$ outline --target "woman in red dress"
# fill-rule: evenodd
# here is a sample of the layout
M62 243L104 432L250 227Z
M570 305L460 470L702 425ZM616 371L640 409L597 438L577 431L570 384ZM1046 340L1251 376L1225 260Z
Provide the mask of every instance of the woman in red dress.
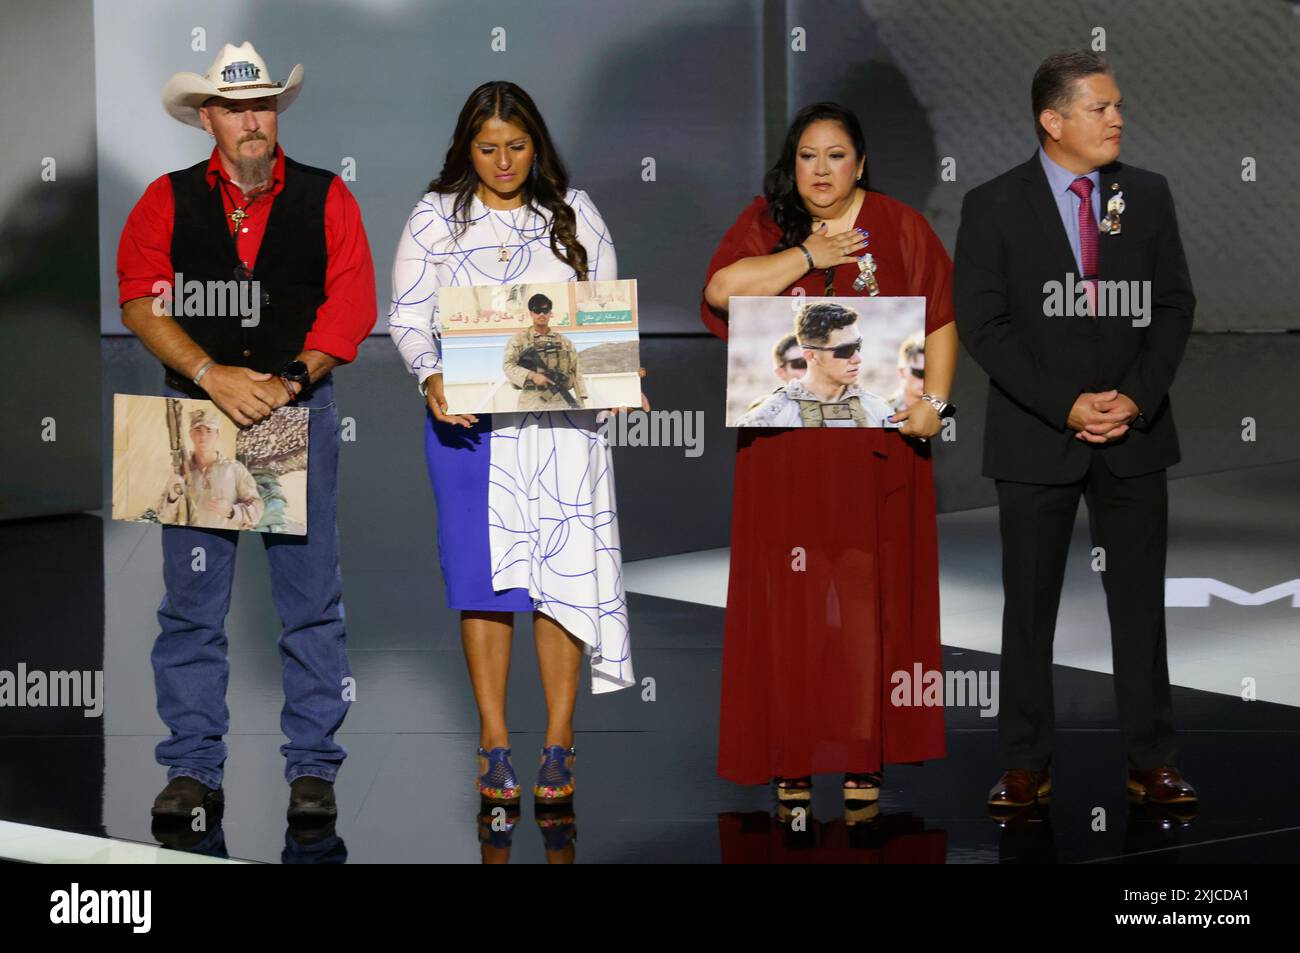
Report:
M775 782L783 801L808 800L814 773L843 773L846 800L876 800L885 762L917 762L945 756L942 706L891 703L891 697L911 703L916 672L941 672L934 484L928 439L941 431L940 407L948 398L958 348L951 303L951 260L920 212L869 188L862 128L853 113L830 102L802 109L788 132L781 157L765 179L765 196L754 200L725 235L710 264L701 317L715 335L727 339L729 296L865 296L871 289L854 290L862 254L874 256L879 294L926 297L925 379L927 399L893 416L900 429L740 429L735 476L729 591L725 623L718 774L743 785ZM805 360L833 360L829 351L804 350Z

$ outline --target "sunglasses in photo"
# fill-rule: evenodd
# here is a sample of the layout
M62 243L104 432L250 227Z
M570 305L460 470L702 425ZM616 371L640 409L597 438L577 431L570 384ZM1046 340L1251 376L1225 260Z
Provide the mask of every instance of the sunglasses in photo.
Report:
M860 352L863 338L859 337L852 342L836 346L820 346L804 344L800 344L801 347L814 350L831 352L832 356L837 359L847 359Z

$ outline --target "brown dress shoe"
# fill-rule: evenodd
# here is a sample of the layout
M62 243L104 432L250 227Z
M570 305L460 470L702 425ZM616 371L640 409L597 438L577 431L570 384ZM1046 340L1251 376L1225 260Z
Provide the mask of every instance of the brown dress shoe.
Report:
M988 801L989 807L1024 807L1034 804L1050 795L1051 789L1050 773L1046 771L1036 771L1025 769L1008 769L990 791Z
M1161 805L1195 803L1198 799L1195 789L1183 778L1177 768L1169 765L1162 765L1146 771L1130 770L1128 774L1127 787L1128 794L1135 799Z

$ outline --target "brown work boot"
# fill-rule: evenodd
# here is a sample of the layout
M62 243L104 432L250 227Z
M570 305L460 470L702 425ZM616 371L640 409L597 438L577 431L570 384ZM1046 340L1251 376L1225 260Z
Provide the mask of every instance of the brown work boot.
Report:
M195 809L202 808L209 813L225 804L222 790L210 788L194 778L186 776L178 776L171 779L155 799L150 813L156 818L183 818L188 820L193 817Z
M315 776L302 776L291 782L291 797L287 815L289 821L322 821L337 817L337 808L334 795L333 783Z

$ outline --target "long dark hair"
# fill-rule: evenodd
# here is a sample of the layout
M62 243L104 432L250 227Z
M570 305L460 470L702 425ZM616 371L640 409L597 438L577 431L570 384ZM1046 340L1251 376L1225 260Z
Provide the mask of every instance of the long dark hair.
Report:
M815 122L826 120L836 122L848 133L857 157L863 159L863 172L854 184L871 192L866 156L865 141L860 123L852 111L833 102L818 102L805 107L798 112L788 130L777 162L767 173L764 180L764 190L770 215L782 232L782 238L772 250L774 252L796 246L805 240L811 232L812 218L797 190L795 167L798 144L806 128Z
M472 92L461 110L442 170L428 185L427 191L455 195L451 219L456 223L454 235L459 239L468 227L469 209L479 181L470 156L471 143L486 121L495 118L518 125L530 136L535 150L535 160L524 184L525 207L537 212L550 212L550 246L553 253L572 267L580 280L587 279L587 253L576 237L576 214L565 201L569 181L567 171L551 139L545 123L530 96L519 85L506 81L491 81L481 85Z

